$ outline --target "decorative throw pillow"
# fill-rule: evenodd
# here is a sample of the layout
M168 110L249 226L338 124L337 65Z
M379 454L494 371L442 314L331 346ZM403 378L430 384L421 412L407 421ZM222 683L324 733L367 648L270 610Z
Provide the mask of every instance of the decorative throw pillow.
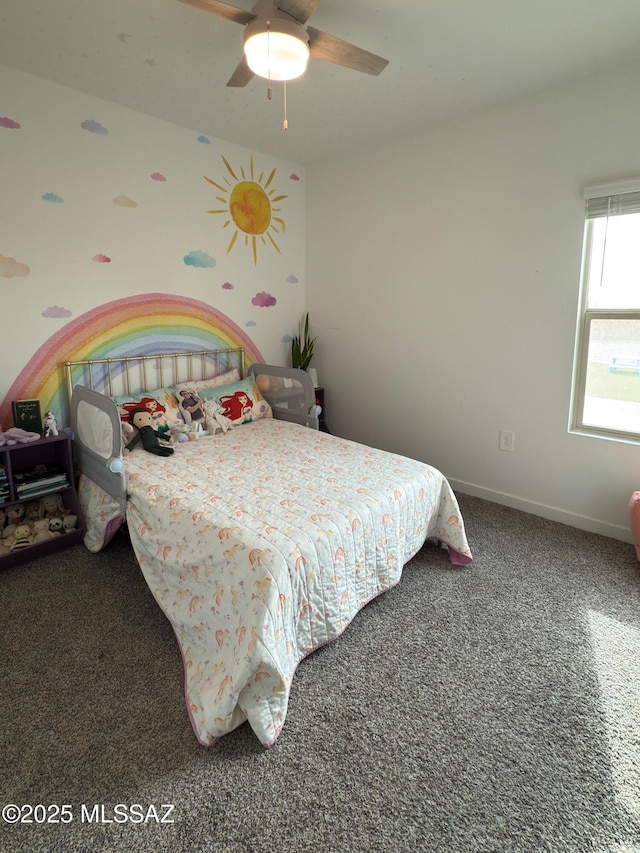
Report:
M132 410L139 408L147 409L152 416L154 429L160 434L169 433L172 427L183 421L172 386L164 387L150 392L140 391L126 399L120 398L115 400L119 408L121 420L128 421Z
M199 424L204 428L205 419L204 410L204 400L199 396L200 392L188 385L184 388L176 391L178 402L180 412L186 424Z
M226 417L236 426L266 417L272 417L272 411L270 406L264 398L254 382L248 379L231 384L209 389L199 389L198 394L204 401L215 400L218 404L222 414Z
M128 415L126 409L124 408L126 404L130 404L134 402L136 398L131 395L118 395L109 397L116 405L118 410L118 414L121 420L128 420Z
M183 421L179 408L175 386L164 386L148 392L144 395L158 401L160 405L164 407L164 414L172 426Z

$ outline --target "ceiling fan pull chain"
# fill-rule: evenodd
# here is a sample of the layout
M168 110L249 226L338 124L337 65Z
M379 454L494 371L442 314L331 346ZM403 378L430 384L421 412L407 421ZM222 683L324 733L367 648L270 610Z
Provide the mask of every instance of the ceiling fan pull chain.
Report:
M272 99L271 77L270 74L271 70L270 57L270 21L266 21L267 41L267 47L268 69L268 84L267 93L268 101Z
M287 85L286 80L283 81L284 101L284 113L283 130L288 130L287 109Z

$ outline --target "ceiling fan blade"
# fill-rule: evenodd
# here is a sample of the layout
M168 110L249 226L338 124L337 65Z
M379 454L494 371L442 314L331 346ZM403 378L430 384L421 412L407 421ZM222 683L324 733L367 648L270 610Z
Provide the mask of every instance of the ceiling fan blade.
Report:
M179 0L181 2L212 13L237 23L245 25L255 18L255 14L252 13L226 3L221 0Z
M309 37L311 57L324 60L355 70L373 75L379 75L390 62L383 58L312 27L308 25L307 30Z
M255 75L248 65L244 54L243 56L226 85L229 87L244 87L252 80Z
M293 17L296 20L303 24L309 19L319 4L320 0L276 0L276 4L279 9Z

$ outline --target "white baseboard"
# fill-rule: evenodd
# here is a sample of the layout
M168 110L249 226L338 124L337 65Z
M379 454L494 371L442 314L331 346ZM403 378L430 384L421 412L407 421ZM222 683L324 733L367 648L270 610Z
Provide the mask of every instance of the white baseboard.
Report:
M622 526L609 523L524 499L513 495L492 490L466 482L447 478L454 491L487 500L586 531L603 535L615 539L634 544L630 529Z

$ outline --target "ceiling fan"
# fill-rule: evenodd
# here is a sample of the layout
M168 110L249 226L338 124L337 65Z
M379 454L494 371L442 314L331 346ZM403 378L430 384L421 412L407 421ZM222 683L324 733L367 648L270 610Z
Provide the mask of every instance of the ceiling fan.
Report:
M388 64L387 60L306 24L320 0L257 0L251 12L218 0L180 0L183 2L245 26L244 43L245 54L226 85L232 87L244 87L256 75L272 80L289 80L299 76L304 72L309 56L373 75L379 75Z

